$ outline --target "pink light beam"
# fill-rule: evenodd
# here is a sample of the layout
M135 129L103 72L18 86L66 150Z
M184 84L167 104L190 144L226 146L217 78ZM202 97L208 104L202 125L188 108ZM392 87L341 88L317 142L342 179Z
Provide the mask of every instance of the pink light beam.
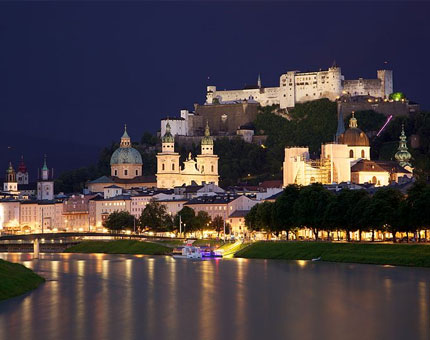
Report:
M379 136L384 129L393 117L393 115L390 115L385 123L382 127L377 134L377 137L379 137Z

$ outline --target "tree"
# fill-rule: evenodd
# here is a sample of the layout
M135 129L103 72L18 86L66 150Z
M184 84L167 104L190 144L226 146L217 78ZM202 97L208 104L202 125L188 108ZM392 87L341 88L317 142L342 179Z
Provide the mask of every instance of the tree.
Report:
M330 199L328 204L324 213L323 224L322 223L323 229L330 231L336 230L338 232L337 235L339 241L339 230L343 229L342 220L342 215L343 213L340 208L339 199L339 195L333 195Z
M211 222L210 225L218 234L218 239L220 234L224 229L224 220L221 215L217 215Z
M288 185L284 190L280 196L277 199L274 206L274 225L277 231L285 230L287 233L287 239L289 239L289 233L293 228L297 226L297 220L295 215L294 206L295 201L299 198L300 188L296 185Z
M364 213L368 210L371 203L371 199L366 191L363 191L362 195L357 197L358 200L355 205L351 206L349 214L351 221L351 225L354 229L359 231L359 240L362 241L362 232L367 231L371 229L371 225L367 218L367 215ZM372 232L372 242L374 238L374 232Z
M297 217L298 224L301 226L311 228L314 234L316 242L318 239L318 234L324 222L324 218L327 205L330 203L332 194L320 184L313 184L301 189L298 199L294 205L295 213Z
M172 220L169 214L167 213L166 206L160 203L155 200L151 200L146 206L141 215L139 219L139 226L143 229L148 228L151 230L159 232L171 230L172 226Z
M258 230L255 228L258 228L257 224L257 220L256 218L257 216L258 204L255 204L250 210L245 217L245 225L251 230ZM214 218L214 220L213 223L215 220Z
M401 208L401 203L404 199L403 194L399 191L392 188L380 188L374 195L372 199L372 204L369 206L376 205L377 209L373 209L374 215L373 219L378 221L380 228L382 224L393 236L393 242L396 242L396 234L401 228L399 224Z
M274 219L274 208L275 204L271 202L266 201L257 205L256 223L259 228L265 230L267 234L268 239L270 237L269 236L272 231L276 231Z
M126 211L118 211L120 212L114 211L116 212L111 213L105 221L104 226L108 229L114 232L118 232L121 230L128 229L132 230L134 227L135 223L135 219L133 215Z
M420 239L419 229L424 229L426 230L430 228L430 186L423 182L415 182L413 186L408 190L408 195L407 200L411 226L418 232L418 238Z
M194 222L196 230L197 228L201 233L203 237L203 232L204 228L208 226L211 220L211 218L207 212L205 211L199 211L195 217Z
M179 225L180 220L182 224L182 232L185 232L184 233L193 231L195 228L195 213L193 209L189 207L183 207L177 214L175 217L174 221L175 229L177 225L178 227Z

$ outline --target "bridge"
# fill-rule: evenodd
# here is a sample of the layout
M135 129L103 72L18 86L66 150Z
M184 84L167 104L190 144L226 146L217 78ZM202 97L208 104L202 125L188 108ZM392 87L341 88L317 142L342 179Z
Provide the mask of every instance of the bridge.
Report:
M95 240L128 239L146 240L149 239L155 240L172 239L168 237L158 236L153 236L142 234L128 234L108 233L86 232L60 232L58 233L48 233L26 234L13 234L0 236L0 252L33 252L34 258L38 258L40 252L62 252L66 249L82 242L86 239Z

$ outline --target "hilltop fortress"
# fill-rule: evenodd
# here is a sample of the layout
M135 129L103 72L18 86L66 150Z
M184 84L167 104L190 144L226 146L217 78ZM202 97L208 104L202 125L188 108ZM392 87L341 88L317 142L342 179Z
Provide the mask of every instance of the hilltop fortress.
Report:
M341 72L341 68L337 66L333 66L326 70L322 70L311 72L288 71L280 76L279 86L275 87L262 87L260 76L256 86L247 86L243 89L239 90L217 90L216 86L207 86L206 104L214 104L247 100L257 101L261 106L267 106L277 104L282 109L293 107L298 103L325 98L334 101L343 95L357 96L364 95L383 99L388 98L393 91L393 74L391 70L377 70L377 79L366 79L360 78L356 80L345 80Z

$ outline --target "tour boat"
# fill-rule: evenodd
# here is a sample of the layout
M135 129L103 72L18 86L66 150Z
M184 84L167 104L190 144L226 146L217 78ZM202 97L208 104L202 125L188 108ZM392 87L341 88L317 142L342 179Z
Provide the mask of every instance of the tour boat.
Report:
M213 250L209 247L201 247L193 246L194 240L187 240L185 246L175 248L172 253L172 257L177 258L199 259L206 258L221 258L223 254L215 250Z
M200 250L201 253L203 258L222 258L222 253L218 251L214 250L209 247L201 247Z
M191 245L186 245L181 249L179 254L179 249L175 249L172 254L172 257L177 258L197 259L201 259L202 258L202 254L199 248Z

